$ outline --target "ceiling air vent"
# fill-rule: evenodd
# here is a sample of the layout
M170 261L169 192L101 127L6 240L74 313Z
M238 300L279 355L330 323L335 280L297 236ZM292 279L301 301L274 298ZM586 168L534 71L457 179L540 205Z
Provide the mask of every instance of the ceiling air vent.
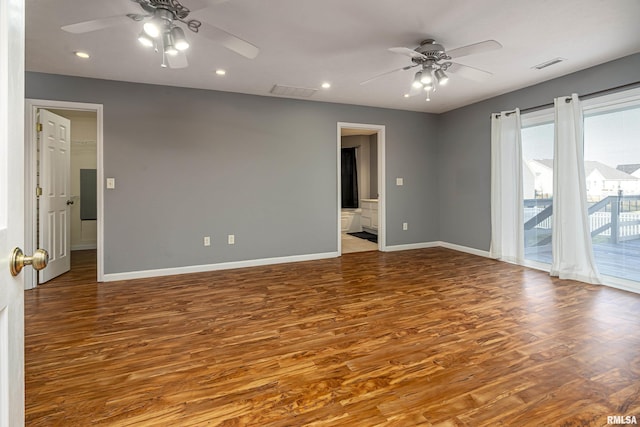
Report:
M539 64L532 67L532 68L540 70L559 63L567 60L564 58L558 57Z
M273 94L277 95L293 97L302 97L306 98L310 97L316 93L319 89L309 88L295 87L276 84L273 87L270 92Z

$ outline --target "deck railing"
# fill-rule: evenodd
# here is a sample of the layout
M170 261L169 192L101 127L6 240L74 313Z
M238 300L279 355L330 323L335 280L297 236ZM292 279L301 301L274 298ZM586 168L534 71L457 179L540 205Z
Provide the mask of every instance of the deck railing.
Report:
M588 212L592 237L599 236L605 236L612 243L616 244L629 240L640 239L640 212L624 212L637 206L640 201L640 195L623 195L619 196L609 196L590 206ZM525 199L524 204L524 226L525 232L534 229L551 230L551 216L553 212L552 199ZM550 235L536 242L536 246L546 245L552 241Z

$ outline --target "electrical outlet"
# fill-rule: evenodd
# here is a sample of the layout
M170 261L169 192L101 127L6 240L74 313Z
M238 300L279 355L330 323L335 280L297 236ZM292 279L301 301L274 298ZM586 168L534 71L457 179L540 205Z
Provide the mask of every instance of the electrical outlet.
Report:
M235 244L235 236L233 234L229 234L231 235L228 235L228 244L231 245Z
M210 236L205 236L203 240L204 246L210 246L211 243Z
M408 223L406 222L404 222L402 226L402 228L404 231L408 230Z

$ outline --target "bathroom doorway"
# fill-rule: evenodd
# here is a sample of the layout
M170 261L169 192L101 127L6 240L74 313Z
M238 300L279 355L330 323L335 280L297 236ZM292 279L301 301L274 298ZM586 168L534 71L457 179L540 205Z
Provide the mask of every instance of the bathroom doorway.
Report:
M338 254L378 250L384 250L384 152L384 126L366 124L338 123Z

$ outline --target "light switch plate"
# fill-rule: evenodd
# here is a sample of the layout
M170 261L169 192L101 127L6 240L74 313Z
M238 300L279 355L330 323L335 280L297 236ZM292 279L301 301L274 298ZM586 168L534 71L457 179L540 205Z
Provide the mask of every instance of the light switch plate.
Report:
M396 185L399 186L403 186L403 178L396 178Z
M115 178L107 178L106 181L106 185L107 189L115 189Z

